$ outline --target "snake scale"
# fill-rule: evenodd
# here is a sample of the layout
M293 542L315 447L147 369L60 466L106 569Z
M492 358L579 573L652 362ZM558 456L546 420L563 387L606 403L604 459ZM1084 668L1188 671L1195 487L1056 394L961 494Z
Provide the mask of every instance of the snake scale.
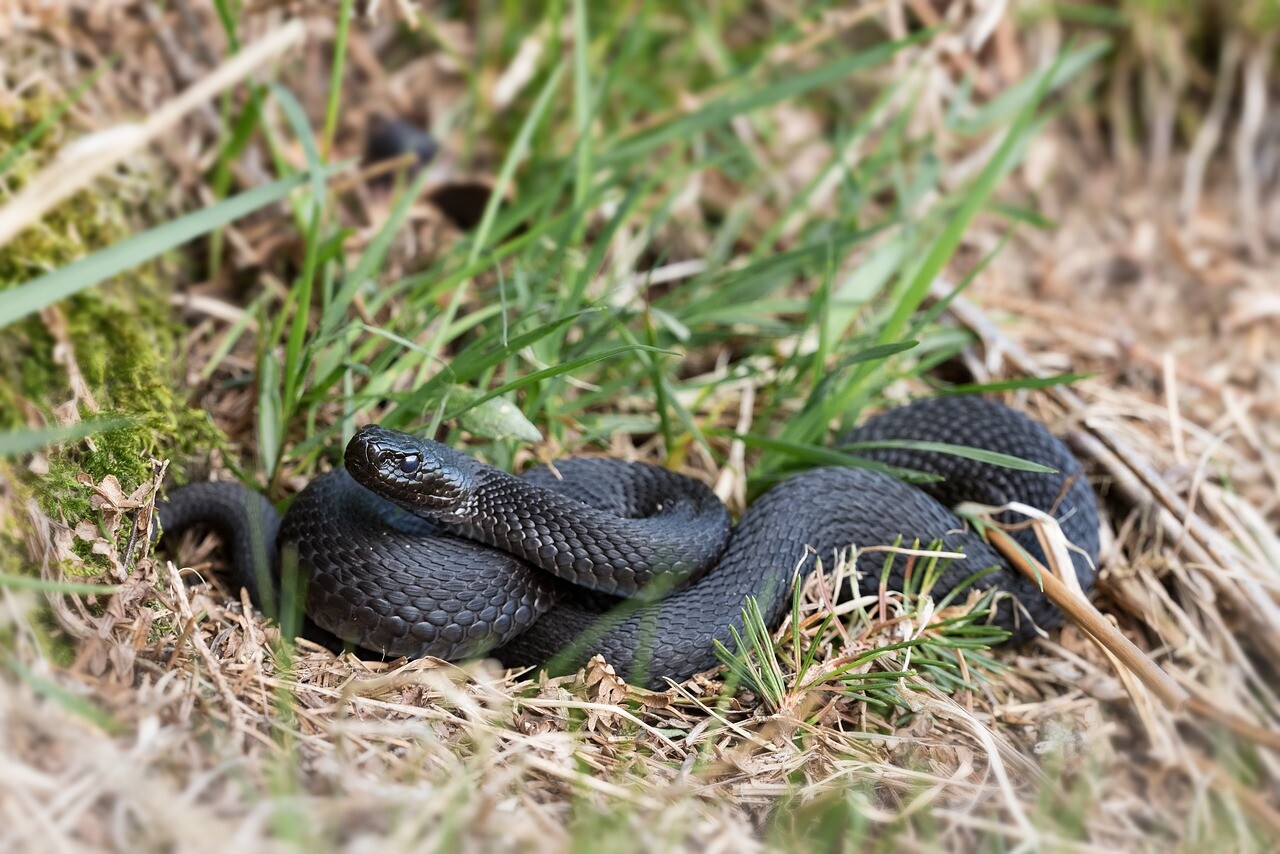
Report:
M386 656L435 656L451 660L490 654L509 666L538 665L559 656L561 667L573 667L598 652L629 680L657 688L715 666L714 640L731 646L732 629L742 632L744 599L754 595L769 626L776 626L789 605L791 585L850 546L940 541L943 548L967 555L945 567L932 590L936 599L987 567L977 586L1005 591L1015 602L999 601L991 619L1022 641L1061 616L1033 582L1014 569L949 509L964 501L1000 506L1014 500L1054 515L1074 547L1072 557L1082 589L1091 587L1099 549L1096 499L1071 452L1041 424L999 403L974 397L942 397L914 402L879 414L842 438L843 444L876 443L855 453L879 467L819 467L800 472L770 487L733 526L725 505L702 483L659 467L605 458L567 458L514 477L444 444L372 425L358 430L345 451L345 465L313 479L281 517L265 497L236 483L210 482L179 487L157 506L162 527L169 536L195 525L209 526L225 539L238 580L258 605L275 599L281 565L296 566L306 586L305 613L315 631ZM1026 471L946 453L919 443L946 443L1002 453L1054 469L1053 473ZM857 560L864 593L878 588L885 555L870 553ZM912 486L884 472L886 466L928 473L941 479ZM1025 526L1010 533L1034 558L1046 560L1034 531ZM899 557L890 572L889 588L900 590L908 561Z

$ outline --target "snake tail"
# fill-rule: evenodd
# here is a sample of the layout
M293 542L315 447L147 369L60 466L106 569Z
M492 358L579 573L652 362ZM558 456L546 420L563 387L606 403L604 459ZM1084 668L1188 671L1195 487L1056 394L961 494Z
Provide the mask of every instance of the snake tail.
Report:
M202 525L213 531L222 541L228 552L236 583L247 591L253 604L270 615L275 615L278 596L277 542L282 522L282 516L265 496L237 482L199 482L182 487L169 498L157 500L156 508L164 537L177 537L190 528Z

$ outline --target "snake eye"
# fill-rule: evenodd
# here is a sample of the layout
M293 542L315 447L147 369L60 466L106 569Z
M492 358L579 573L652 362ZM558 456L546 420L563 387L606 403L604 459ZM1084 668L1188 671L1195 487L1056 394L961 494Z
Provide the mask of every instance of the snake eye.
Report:
M420 458L416 455L410 455L403 458L400 464L400 469L403 473L410 474L416 472L420 466Z

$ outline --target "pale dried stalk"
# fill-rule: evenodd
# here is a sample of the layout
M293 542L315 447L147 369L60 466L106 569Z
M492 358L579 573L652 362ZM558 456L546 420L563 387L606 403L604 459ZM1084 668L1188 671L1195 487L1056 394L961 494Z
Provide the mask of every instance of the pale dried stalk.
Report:
M1243 102L1235 148L1235 159L1238 187L1242 237L1253 260L1259 262L1266 260L1267 252L1262 222L1260 186L1256 160L1259 139L1265 126L1267 107L1268 76L1275 45L1275 34L1269 34L1263 40L1246 51L1243 66Z
M1233 96L1235 79L1241 58L1242 48L1239 34L1234 32L1225 37L1220 63L1215 79L1215 86L1209 110L1201 126L1197 132L1186 162L1183 183L1179 205L1179 216L1187 221L1195 212L1198 207L1208 164L1221 139Z
M247 76L260 66L279 56L302 40L306 27L296 19L236 54L211 73L171 100L141 123L121 125L75 143L31 180L0 212L0 246L4 246L18 234L37 222L49 210L85 187L98 177L159 137L170 132L188 114ZM73 158L70 152L80 143L93 145L93 149Z
M1076 594L1055 574L1049 571L1028 555L1001 529L993 527L986 532L993 544L1011 564L1029 578L1041 584L1047 598L1088 634L1107 652L1132 672L1171 710L1180 710L1186 706L1191 698L1189 693L1126 637L1084 598Z

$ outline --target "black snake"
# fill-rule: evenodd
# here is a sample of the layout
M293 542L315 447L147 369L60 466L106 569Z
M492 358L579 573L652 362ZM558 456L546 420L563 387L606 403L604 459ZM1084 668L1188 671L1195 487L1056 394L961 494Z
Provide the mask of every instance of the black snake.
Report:
M881 413L844 437L843 443L876 443L855 453L875 463L937 475L937 482L911 486L875 468L825 467L803 471L769 488L732 527L727 509L704 484L658 467L604 458L567 458L514 477L438 442L373 426L360 429L346 448L345 466L319 476L297 496L282 518L263 496L235 483L201 483L179 488L157 506L162 527L169 534L204 523L227 539L237 577L257 603L275 596L281 565L296 566L306 584L305 615L323 632L383 655L456 659L490 653L511 666L543 663L564 652L562 666L573 666L599 652L628 679L657 687L715 666L714 639L731 645L732 628L741 633L744 598L755 595L765 620L776 626L787 607L792 584L848 547L939 541L944 549L966 553L943 570L932 591L937 598L985 568L997 567L977 584L1006 591L1018 603L1000 602L992 619L1021 640L1057 621L1058 612L1031 580L1017 572L948 509L963 501L999 506L1013 500L1055 514L1068 538L1081 587L1090 588L1099 547L1096 500L1072 454L1044 426L1001 404L977 398L945 397L917 402ZM1025 471L945 453L918 443L944 443L994 451L1053 468L1055 473ZM878 588L885 555L872 553L858 560L864 592ZM1011 534L1032 556L1045 560L1034 532L1024 526ZM888 585L900 589L907 560L894 559Z

